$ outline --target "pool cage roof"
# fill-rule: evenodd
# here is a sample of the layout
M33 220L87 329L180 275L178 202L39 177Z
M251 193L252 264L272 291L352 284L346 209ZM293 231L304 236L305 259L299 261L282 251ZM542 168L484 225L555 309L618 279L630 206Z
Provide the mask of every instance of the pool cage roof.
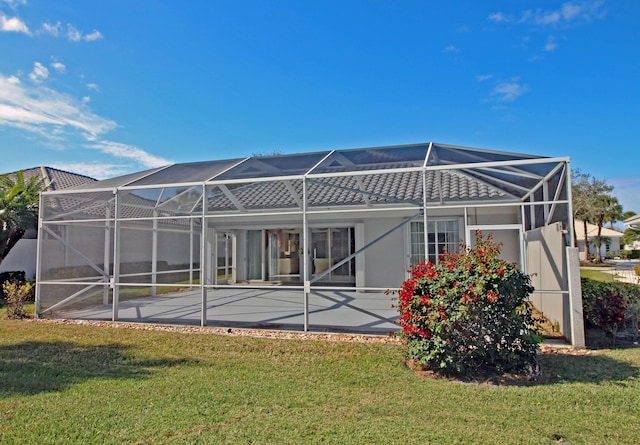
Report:
M117 218L130 219L154 217L188 217L218 214L229 215L262 212L280 213L321 210L418 207L425 208L447 205L458 206L485 204L531 204L548 206L543 220L531 226L539 226L552 222L556 204L569 202L568 177L568 159L537 156L433 143L418 144L254 157L176 164L86 184L61 191L43 193L43 221L115 218L115 194L119 195ZM567 209L561 212L566 219Z

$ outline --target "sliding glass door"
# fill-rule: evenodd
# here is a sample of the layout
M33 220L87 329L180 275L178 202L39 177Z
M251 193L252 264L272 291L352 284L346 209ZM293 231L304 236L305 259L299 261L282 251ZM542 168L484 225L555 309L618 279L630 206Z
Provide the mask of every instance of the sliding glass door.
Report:
M315 228L311 230L312 260L312 277L320 277L318 282L323 283L355 283L355 258L343 261L355 252L355 239L353 227L342 228Z

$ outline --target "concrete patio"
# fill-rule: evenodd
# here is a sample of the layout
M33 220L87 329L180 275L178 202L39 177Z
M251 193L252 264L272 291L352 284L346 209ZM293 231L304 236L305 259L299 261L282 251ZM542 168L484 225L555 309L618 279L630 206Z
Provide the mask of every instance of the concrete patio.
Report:
M303 291L294 289L253 288L222 288L207 290L206 326L304 330ZM320 331L383 334L399 329L394 323L398 312L392 307L393 297L380 292L362 292L335 290L313 290L309 297L309 331ZM198 288L190 291L151 297L138 298L119 302L117 321L170 324L201 325L202 294ZM99 305L77 309L69 307L51 315L55 318L62 318L86 320L111 320L113 312L112 305Z

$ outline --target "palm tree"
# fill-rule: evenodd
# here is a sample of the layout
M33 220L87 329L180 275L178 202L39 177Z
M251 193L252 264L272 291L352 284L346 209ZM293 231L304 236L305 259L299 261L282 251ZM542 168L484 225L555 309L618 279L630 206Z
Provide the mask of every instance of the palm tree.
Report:
M589 245L587 232L587 223L596 224L598 228L596 239L597 262L601 262L601 231L603 223L612 219L617 220L620 216L622 210L616 198L610 195L613 190L613 186L607 184L605 180L598 179L588 174L575 170L572 175L572 195L573 213L574 219L583 220L584 228L585 259L588 259L589 250Z
M17 172L12 179L7 175L0 176L0 262L4 259L11 249L24 234L26 230L37 227L38 209L38 199L41 188L41 180L34 176L28 180L24 179L23 172Z
M611 196L608 208L608 212L605 216L605 222L608 222L610 225L610 229L614 230L614 223L617 221L622 221L624 213L623 212L623 206L619 202L617 198Z

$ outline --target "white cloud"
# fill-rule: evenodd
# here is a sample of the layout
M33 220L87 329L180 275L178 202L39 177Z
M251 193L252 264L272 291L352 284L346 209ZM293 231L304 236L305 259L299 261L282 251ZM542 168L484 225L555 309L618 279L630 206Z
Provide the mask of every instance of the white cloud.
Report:
M451 44L451 45L446 46L442 51L444 53L456 53L460 51L456 46Z
M545 45L544 48L545 51L549 52L553 51L557 48L558 44L553 36L549 36Z
M0 31L7 32L17 32L21 33L30 34L30 32L26 24L22 20L17 17L8 17L0 13Z
M102 34L97 30L93 30L90 34L85 35L83 38L84 40L89 42L99 40L103 38Z
M94 30L89 34L84 34L80 31L72 24L67 24L67 31L66 35L69 40L74 42L85 41L89 42L99 40L103 38L102 34L98 30Z
M523 94L528 90L528 85L520 83L518 77L510 80L498 82L491 92L491 95L496 97L497 102L512 102L519 98Z
M547 25L551 24L555 24L562 20L563 17L560 11L550 11L542 12L538 10L536 13L534 20L536 24Z
M64 132L72 132L81 134L86 140L95 140L98 136L115 128L117 123L92 113L84 104L68 95L43 86L25 87L15 76L7 77L0 74L0 125L10 126L41 135L49 139L59 139Z
M29 77L33 82L37 83L41 82L46 79L49 75L48 69L39 62L35 62L34 67L32 71L29 75Z
M18 5L25 5L27 2L27 0L1 0L5 3L12 9L16 9Z
M478 75L475 77L478 82L483 82L492 79L494 76L491 74L488 74L484 75Z
M50 65L52 68L58 72L62 72L61 73L66 71L66 66L62 63L58 61L53 61Z
M505 22L509 23L512 19L508 17L504 14L501 12L497 12L489 15L488 18L491 22L492 21L499 23Z
M51 35L56 37L60 34L62 27L61 22L57 21L55 24L51 24L47 22L43 23L40 32L46 34Z
M104 179L123 174L129 171L129 166L107 163L90 163L76 162L74 163L52 163L51 167L66 171L80 174L91 177L95 179Z
M144 166L150 168L164 166L170 164L171 162L165 159L153 155L137 147L130 145L106 140L102 140L88 146L91 148L99 150L104 153L117 157L131 159Z
M83 96L81 100L82 100L83 103L89 103L91 100L92 99L88 96Z
M67 26L67 38L72 41L77 42L81 40L82 38L82 33L78 30L73 25L69 24Z
M17 128L44 137L50 141L67 141L79 136L86 141L84 145L80 144L82 148L97 150L119 159L126 159L129 165L123 166L111 164L112 170L104 168L104 177L131 169L130 161L134 161L141 166L149 168L171 164L168 160L151 154L140 148L130 145L103 139L102 136L116 128L117 124L113 121L94 114L87 105L90 99L86 96L80 100L42 85L24 85L17 76L7 76L0 74L0 126ZM34 66L34 73L41 68L47 69L37 62ZM92 173L88 176L99 177L100 175Z
M70 41L77 42L84 41L91 42L103 39L102 33L95 29L91 32L86 34L79 30L72 24L66 24L66 32L60 21L54 23L44 22L39 29L35 31L35 35L49 35L54 37L58 37L62 35L66 36ZM17 32L29 35L33 35L24 21L17 17L8 17L0 12L0 31L5 32Z
M607 14L604 8L605 0L583 0L581 1L572 1L563 3L559 9L547 10L538 9L534 10L526 10L516 15L499 12L492 13L488 17L489 20L497 23L516 24L526 24L544 26L560 26L602 19Z
M98 91L100 90L98 85L94 83L88 83L90 84L86 84L86 86L89 90Z

